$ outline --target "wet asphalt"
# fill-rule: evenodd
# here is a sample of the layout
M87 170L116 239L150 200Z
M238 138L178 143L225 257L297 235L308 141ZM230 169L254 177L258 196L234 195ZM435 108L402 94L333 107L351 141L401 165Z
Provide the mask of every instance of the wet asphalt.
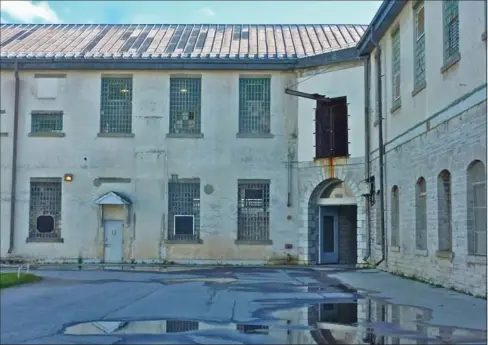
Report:
M372 293L373 291L346 286L338 277L344 270L319 271L305 268L288 269L220 267L216 268L166 272L128 272L112 270L60 271L41 270L33 272L45 278L39 283L1 290L0 319L0 343L49 344L224 344L329 344L352 343L358 344L405 343L447 343L486 344L486 328L446 326L431 323L433 310L420 306L395 304ZM348 274L356 274L352 269Z

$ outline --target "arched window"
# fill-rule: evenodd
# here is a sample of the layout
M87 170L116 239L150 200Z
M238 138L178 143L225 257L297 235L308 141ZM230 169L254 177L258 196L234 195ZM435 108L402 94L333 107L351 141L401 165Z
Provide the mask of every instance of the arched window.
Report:
M487 221L486 178L486 173L484 164L480 161L476 160L469 165L467 172L467 219L468 255L474 255L487 256Z
M416 249L423 250L427 250L427 202L426 183L425 178L421 177L417 180L416 187L415 209L416 225Z
M452 213L451 190L451 175L449 171L443 169L438 176L437 181L438 214L438 250L450 252L452 251Z
M399 246L400 240L399 225L400 227L399 216L399 190L396 185L392 187L391 196L391 236L390 234L391 240L391 246Z
M375 219L376 217L376 243L377 245L381 245L383 244L383 240L381 224L381 212L382 212L381 208L380 195L380 191L378 190L376 194L375 210L376 212Z

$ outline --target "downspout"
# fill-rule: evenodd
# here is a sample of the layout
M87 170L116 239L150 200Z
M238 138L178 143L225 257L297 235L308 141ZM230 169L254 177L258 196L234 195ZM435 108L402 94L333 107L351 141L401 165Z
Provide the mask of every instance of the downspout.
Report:
M13 138L12 161L11 192L10 215L10 233L8 254L12 254L14 246L15 232L15 222L16 200L16 191L17 169L17 154L18 132L19 110L19 93L20 89L19 70L19 64L17 60L15 63L14 75L15 79L14 94L14 117Z
M364 64L364 81L365 103L365 176L367 182L370 176L370 78L371 73L370 62L370 57L368 54L367 58L363 59ZM370 217L371 207L370 200L366 198L366 205L365 209L366 215L366 235L367 251L366 255L363 259L364 263L368 261L371 255L371 239L370 241L371 226Z
M380 205L380 221L382 241L383 242L381 259L375 264L375 268L382 263L386 258L386 241L385 226L384 203L384 154L383 131L382 102L382 81L381 58L381 48L379 44L372 39L372 42L376 49L375 57L376 67L376 87L377 119L379 128L378 132L379 154L379 169Z

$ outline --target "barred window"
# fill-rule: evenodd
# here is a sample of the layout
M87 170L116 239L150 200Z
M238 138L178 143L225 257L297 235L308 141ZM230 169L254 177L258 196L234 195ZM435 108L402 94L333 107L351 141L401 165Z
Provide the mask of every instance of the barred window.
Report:
M486 172L484 163L476 159L469 166L467 172L467 222L468 254L471 255L487 256L487 201Z
M170 78L170 133L193 134L197 134L201 133L201 78Z
M375 207L376 215L375 213L376 229L376 243L377 245L381 245L383 244L382 240L383 240L381 224L381 212L382 212L381 208L380 195L380 191L377 191L376 196L376 203Z
M61 238L61 209L62 187L62 178L33 178L30 182L29 225L29 239L57 239Z
M426 183L425 178L421 177L417 180L416 187L416 196L415 203L416 209L415 213L416 219L416 249L421 250L427 250L427 198Z
M400 76L400 30L398 27L392 34L391 38L392 42L392 81L393 93L392 91L393 99L394 104L399 102L401 94L400 83L401 83Z
M417 87L421 85L425 82L425 37L424 20L425 14L423 1L420 1L415 4L414 11L414 21L415 19L414 28L415 33L414 40L414 86Z
M166 323L166 332L169 333L174 333L187 332L197 330L199 329L199 323L198 321L178 320L167 320Z
M175 179L169 183L168 204L168 240L199 240L200 236L200 181L197 179Z
M256 134L266 134L270 133L270 78L249 78L241 77L239 80L239 133Z
M269 212L270 190L270 184L269 180L261 181L250 181L242 180L238 182L238 225L237 239L247 241L266 241L270 239L269 230Z
M399 240L399 229L400 225L399 218L399 190L397 186L393 186L391 193L391 246L399 246L400 241Z
M452 251L452 214L451 191L451 175L449 171L443 170L438 176L438 247L439 251Z
M454 56L459 52L459 0L443 0L443 18L444 26L443 24L444 48L444 61L448 60Z
M132 77L102 77L101 86L101 104L100 127L100 132L105 133L132 133L132 104L133 82Z
M31 114L31 133L58 133L62 132L63 128L63 111L33 111Z

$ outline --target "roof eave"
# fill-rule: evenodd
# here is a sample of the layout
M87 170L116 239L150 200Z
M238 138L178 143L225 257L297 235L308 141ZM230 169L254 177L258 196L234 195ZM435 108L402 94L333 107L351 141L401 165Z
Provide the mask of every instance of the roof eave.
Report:
M363 56L368 55L374 50L373 38L377 42L382 38L392 24L408 2L408 0L384 0L366 31L356 46L360 57Z
M6 70L11 70L15 68L15 63L18 62L20 70L269 70L293 70L297 68L309 68L322 66L331 64L354 60L358 59L357 49L352 47L308 57L278 60L233 60L209 59L196 61L192 59L169 59L165 60L161 59L157 60L145 59L113 59L39 58L18 58L14 57L0 58L0 68Z
M0 68L9 70L14 68L14 64L18 61L20 69L25 70L237 70L288 70L293 69L296 63L296 59L276 60L250 60L246 61L240 60L201 60L197 61L188 59L169 59L165 60L161 59L156 60L146 59L78 59L74 58L70 59L22 58L9 57L0 59Z

